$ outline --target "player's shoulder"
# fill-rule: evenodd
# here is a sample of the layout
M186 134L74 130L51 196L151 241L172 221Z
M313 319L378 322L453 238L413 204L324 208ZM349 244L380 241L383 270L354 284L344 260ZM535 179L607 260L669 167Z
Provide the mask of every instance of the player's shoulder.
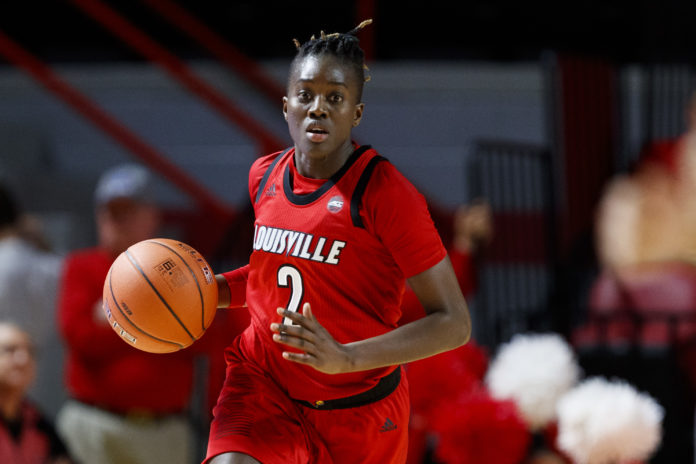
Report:
M287 149L279 151L266 155L262 156L256 159L252 164L250 171L250 177L255 176L259 174L263 175L270 165L280 156L288 151Z
M289 148L284 150L279 151L260 157L253 162L249 172L248 183L250 198L253 200L265 174L274 162L285 153L289 152Z
M373 194L379 191L401 191L405 189L411 191L416 191L416 189L409 179L392 163L390 162L388 157L376 152L375 158L377 161L370 176L368 188Z

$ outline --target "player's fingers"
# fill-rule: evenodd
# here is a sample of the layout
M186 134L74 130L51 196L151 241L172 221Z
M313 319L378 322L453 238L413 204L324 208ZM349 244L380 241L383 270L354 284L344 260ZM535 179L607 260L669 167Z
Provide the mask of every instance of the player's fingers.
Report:
M311 320L314 320L314 317L312 312L310 302L309 304L308 302L303 305L303 310L302 312L305 317Z
M273 334L273 340L277 343L300 350L308 354L313 355L317 355L317 348L315 344L310 342L305 339L296 337L286 334Z
M275 323L271 323L271 330L278 335L288 335L306 340L309 342L314 343L316 339L315 334L307 328L300 326L290 325Z
M295 323L304 327L311 328L312 326L312 320L308 319L303 315L298 312L285 310L285 308L279 307L277 311L279 315L283 316L291 320Z
M283 352L282 355L284 359L298 363L308 365L313 367L316 363L316 358L310 354L304 353Z

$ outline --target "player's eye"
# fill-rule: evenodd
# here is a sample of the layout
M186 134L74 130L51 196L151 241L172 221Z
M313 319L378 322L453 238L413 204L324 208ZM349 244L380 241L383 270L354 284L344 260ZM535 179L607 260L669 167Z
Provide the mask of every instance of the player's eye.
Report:
M333 103L340 103L342 102L344 98L343 95L342 95L338 93L334 93L329 97L329 101L330 101Z
M311 100L311 95L308 91L304 90L300 90L299 92L298 90L297 96L298 100L302 102L307 102Z

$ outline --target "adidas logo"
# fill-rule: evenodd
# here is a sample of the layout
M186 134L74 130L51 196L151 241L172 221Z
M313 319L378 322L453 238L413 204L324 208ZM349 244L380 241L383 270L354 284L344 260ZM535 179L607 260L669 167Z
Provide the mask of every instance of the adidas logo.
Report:
M265 195L271 197L275 197L276 193L276 184L272 184L268 189L266 189Z
M380 432L386 432L391 431L397 429L397 425L392 422L389 418L387 418L384 424L380 429Z

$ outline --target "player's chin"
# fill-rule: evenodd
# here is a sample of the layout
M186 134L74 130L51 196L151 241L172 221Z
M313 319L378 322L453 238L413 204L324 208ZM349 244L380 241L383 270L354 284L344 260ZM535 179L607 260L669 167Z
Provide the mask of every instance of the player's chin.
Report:
M323 160L327 158L331 153L331 148L321 142L320 144L302 144L298 147L302 154L306 157L310 159L317 160Z

